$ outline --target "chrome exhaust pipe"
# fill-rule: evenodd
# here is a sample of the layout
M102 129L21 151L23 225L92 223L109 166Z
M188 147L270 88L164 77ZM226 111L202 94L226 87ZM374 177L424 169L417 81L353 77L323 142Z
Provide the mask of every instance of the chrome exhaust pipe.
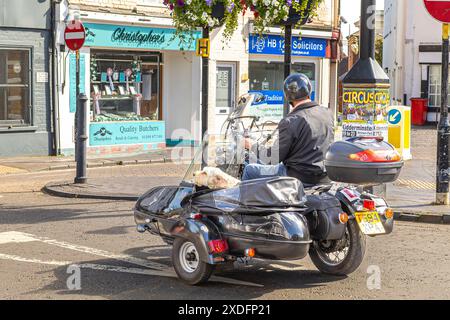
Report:
M143 224L138 224L137 227L137 232L142 233L144 233L149 229L148 226L147 226Z

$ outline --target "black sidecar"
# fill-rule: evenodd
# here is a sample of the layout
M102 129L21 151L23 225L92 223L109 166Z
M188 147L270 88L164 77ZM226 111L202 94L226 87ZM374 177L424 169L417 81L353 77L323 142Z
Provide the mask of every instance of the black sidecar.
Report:
M167 243L173 245L173 258L174 267L181 279L191 284L203 283L210 275L209 269L218 264L234 261L245 257L272 260L298 260L307 257L314 239L338 240L344 237L346 226L338 219L342 211L339 200L328 194L307 196L301 182L294 178L283 177L257 180L245 182L235 188L218 190L200 189L186 182L177 187L159 187L151 190L140 198L135 207L134 213L139 232L148 231L161 237ZM318 205L317 209L311 206L314 202Z
M307 254L311 241L307 221L304 215L308 210L305 205L306 200L302 185L298 180L289 178L253 180L236 188L217 190L203 190L197 191L195 187L188 184L177 187L164 187L152 189L137 202L135 210L135 220L140 227L160 236L169 244L173 244L176 237L184 237L189 238L196 237L207 246L209 241L226 239L228 248L227 253L236 257L246 257L246 250L253 249L254 253L253 257L278 260L295 260L304 258ZM213 254L206 259L211 263L222 262L216 260Z

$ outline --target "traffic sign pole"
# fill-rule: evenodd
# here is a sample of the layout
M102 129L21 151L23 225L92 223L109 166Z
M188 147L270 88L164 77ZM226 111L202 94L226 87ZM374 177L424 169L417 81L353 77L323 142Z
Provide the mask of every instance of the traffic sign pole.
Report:
M207 154L204 153L205 150L208 150L209 139L208 128L208 108L209 80L209 56L204 55L202 58L202 111L201 115L202 121L202 141L203 145L202 146L203 150L202 155L202 168L207 167ZM208 27L203 27L203 39L209 39L210 33Z
M83 94L82 96L80 93L80 54L78 49L76 52L76 95L77 99L76 103L75 124L75 134L76 138L75 143L76 174L74 182L77 184L84 184L87 182L86 167L87 166L86 159L87 158L86 153L86 138L87 140L86 131L86 111L87 97Z
M449 67L449 34L450 12L450 0L424 0L424 4L426 9L433 18L443 23L443 28L442 32L443 36L442 52L441 103L440 119L438 127L438 142L436 176L436 204L441 205L450 205L450 198L449 187L450 181L449 162L450 158L449 151L450 127L448 107L448 89Z
M448 89L449 67L449 24L445 23L444 22L443 27L442 65L441 101L441 114L438 129L438 153L437 157L438 161L437 164L436 203L440 205L449 205L450 203L449 182L450 184L449 173L449 148L450 128L448 108Z
M79 51L82 47L85 41L86 35L85 29L81 21L73 20L67 25L64 33L65 43L69 49L76 52L76 102L75 125L75 159L77 164L76 171L76 176L74 180L75 184L83 184L87 182L86 173L86 142L87 138L86 133L87 122L86 124L87 102L86 94L80 95L80 53Z

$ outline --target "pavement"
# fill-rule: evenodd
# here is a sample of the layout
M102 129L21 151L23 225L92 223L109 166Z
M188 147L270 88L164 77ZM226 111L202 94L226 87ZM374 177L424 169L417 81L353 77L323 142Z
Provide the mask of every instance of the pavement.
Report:
M418 221L430 223L443 223L450 224L450 206L441 206L435 205L436 189L435 181L436 177L437 149L437 131L435 126L427 126L425 127L414 127L412 131L412 148L413 160L406 162L399 178L396 182L387 186L387 199L390 205L395 209L397 216L406 221Z
M44 186L44 191L52 195L65 197L113 200L135 200L152 186L159 185L161 176L157 170L150 170L152 166L156 168L164 167L166 171L178 172L178 176L174 177L168 183L177 184L185 174L179 168L186 168L194 150L190 148L168 148L168 149L141 154L118 157L107 157L89 158L88 163L89 169L116 167L115 173L108 176L88 176L88 183L84 185L73 184L73 176L66 180L52 180L48 185ZM387 185L387 201L395 209L397 220L450 224L450 206L437 206L433 204L435 197L435 173L437 132L435 127L430 126L426 127L414 127L412 131L412 148L413 160L406 162L399 179L395 183ZM63 170L74 171L76 163L73 161L73 157L24 157L22 158L0 158L0 176L18 176L34 172L55 172ZM146 169L141 174L129 176L121 174L119 169L130 166L135 166ZM173 162L175 157L184 159L183 166Z
M0 175L20 173L31 172L51 171L60 170L75 169L76 167L74 156L59 156L55 157L47 156L33 156L29 157L6 157L0 158ZM167 149L151 151L144 153L140 153L123 156L112 155L110 156L90 156L88 159L87 167L90 168L106 167L138 164L138 165L154 163L163 163L171 159L171 153L176 148L165 148Z

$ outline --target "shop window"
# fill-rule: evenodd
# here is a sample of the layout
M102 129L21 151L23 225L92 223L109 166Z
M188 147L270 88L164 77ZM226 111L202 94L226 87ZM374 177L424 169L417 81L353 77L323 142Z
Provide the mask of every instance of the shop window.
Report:
M432 107L440 107L441 105L441 66L439 65L434 65L429 67L429 106ZM450 78L449 80L449 93L450 91ZM450 93L449 95L449 102L450 100Z
M249 69L250 81L250 91L283 91L284 75L284 62L271 62L269 63L265 61L250 61ZM292 73L302 73L309 77L314 86L315 80L315 63L294 63L292 66Z
M138 56L130 54L115 54L99 52L93 52L91 56L91 87L93 122L116 121L149 121L161 119L161 55L158 53Z
M16 49L8 49L0 48L0 127L26 126L31 125L31 109L30 86L30 50Z

